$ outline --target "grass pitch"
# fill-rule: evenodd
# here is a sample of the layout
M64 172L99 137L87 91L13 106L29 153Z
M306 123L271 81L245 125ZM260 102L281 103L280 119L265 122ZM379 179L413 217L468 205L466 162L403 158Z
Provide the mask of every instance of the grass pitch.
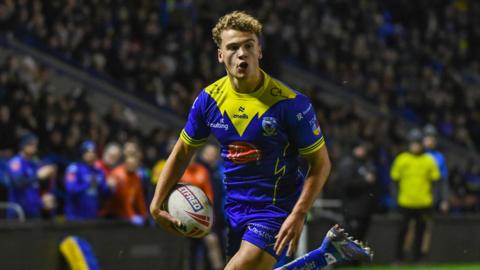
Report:
M400 270L480 270L480 264L443 264L441 265L413 265L391 266L366 266L354 268L339 268L337 269L344 270Z

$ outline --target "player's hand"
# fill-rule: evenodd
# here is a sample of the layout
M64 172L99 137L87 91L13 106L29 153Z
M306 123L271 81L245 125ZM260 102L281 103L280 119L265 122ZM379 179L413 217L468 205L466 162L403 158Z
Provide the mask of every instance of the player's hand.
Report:
M279 255L282 253L284 248L288 245L287 256L293 256L297 248L299 239L304 226L305 214L291 213L284 222L281 227L279 232L276 236L276 241L274 247L276 254Z
M54 176L57 172L57 166L53 165L45 165L38 169L37 173L37 177L41 180L46 180Z
M43 205L44 208L49 211L55 209L57 204L54 195L51 193L44 193L41 198Z
M178 236L182 236L182 235L176 228L181 226L182 225L180 221L172 216L166 211L158 208L154 209L151 209L150 211L153 218L157 224L158 224L168 232Z

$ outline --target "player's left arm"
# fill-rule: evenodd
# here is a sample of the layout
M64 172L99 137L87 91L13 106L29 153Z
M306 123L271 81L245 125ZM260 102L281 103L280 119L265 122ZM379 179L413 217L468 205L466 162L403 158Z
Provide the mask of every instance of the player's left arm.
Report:
M325 145L318 150L312 153L301 156L309 162L309 172L305 180L301 194L291 213L284 222L279 232L276 237L276 242L274 248L277 254L281 254L284 248L288 245L287 255L291 257L295 253L301 233L302 232L305 219L310 209L326 182L331 170L331 164L326 146Z
M288 126L289 136L296 146L300 155L309 163L309 171L306 177L301 194L290 214L284 222L279 232L276 237L276 242L274 248L279 255L287 244L288 246L287 255L291 256L295 252L301 232L303 228L305 218L312 205L325 183L331 170L331 163L329 158L324 136L316 117L316 113L309 99L305 96L301 95L297 95L297 97L288 104L288 112L286 116L286 123Z

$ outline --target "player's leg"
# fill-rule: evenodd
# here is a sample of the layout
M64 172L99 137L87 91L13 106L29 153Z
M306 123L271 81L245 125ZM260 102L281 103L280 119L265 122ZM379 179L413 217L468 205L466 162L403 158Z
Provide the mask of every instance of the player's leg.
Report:
M271 270L276 263L276 259L272 255L256 246L251 243L244 240L241 243L240 248L237 252L229 261L224 270Z
M404 258L404 251L405 241L408 230L411 217L410 211L407 209L401 208L399 207L400 212L402 216L402 218L399 230L397 235L396 252L396 258L395 258L397 262L398 263L402 262Z
M414 247L414 261L418 262L425 256L427 252L423 250L425 243L429 242L428 238L430 234L427 231L428 224L430 223L431 218L429 209L417 209L416 220L415 234Z
M329 230L320 247L293 261L277 269L278 270L307 269L316 270L321 269L325 266L339 262L352 261L371 261L373 255L369 247L366 247L359 242L348 236L340 226L336 225Z

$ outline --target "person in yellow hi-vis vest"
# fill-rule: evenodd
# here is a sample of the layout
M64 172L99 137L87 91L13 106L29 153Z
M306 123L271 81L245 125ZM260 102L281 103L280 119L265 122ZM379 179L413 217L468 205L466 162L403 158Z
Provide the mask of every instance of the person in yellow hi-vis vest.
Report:
M413 243L413 257L414 261L419 261L428 253L428 247L421 248L424 244L429 242L429 233L426 233L427 224L430 224L433 204L433 184L440 179L440 171L434 159L429 155L425 153L422 144L422 134L417 128L409 132L408 137L409 142L408 151L400 153L394 160L390 173L392 180L398 183L398 192L397 199L398 207L402 216L402 220L397 241L396 257L398 264L404 260L404 244L411 219L415 221L415 237Z

